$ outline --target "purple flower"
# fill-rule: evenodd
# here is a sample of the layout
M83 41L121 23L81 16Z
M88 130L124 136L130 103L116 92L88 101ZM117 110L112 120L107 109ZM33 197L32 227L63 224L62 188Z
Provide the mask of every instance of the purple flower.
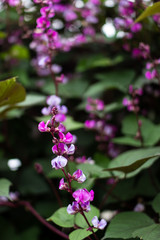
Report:
M62 190L68 190L68 184L64 182L64 178L63 177L60 181L59 185L59 189Z
M58 113L57 115L56 113L55 120L58 122L64 122L66 120L66 116L64 114L60 113Z
M55 145L52 147L52 151L54 154L58 154L62 155L66 152L65 147L66 146L62 143L57 144L59 145Z
M137 212L143 212L145 210L145 206L141 203L139 203L134 207L134 211Z
M72 205L70 204L68 205L67 210L68 214L71 214L72 215L80 211L79 204L78 203L74 201L73 203L72 201Z
M94 192L92 189L89 193L87 190L88 189L83 188L85 189L79 189L75 191L72 195L78 203L84 203L89 201L93 201L94 197Z
M86 120L85 123L84 123L86 128L91 129L95 127L96 123L96 121L94 120Z
M66 144L65 147L66 154L70 155L74 154L75 150L75 148L74 144L71 144L70 147L66 147L68 146Z
M81 208L82 206L83 211L88 212L91 210L90 206L90 202L88 201L89 202L81 203Z
M106 220L102 219L99 221L97 216L94 216L92 220L92 223L94 227L98 229L103 230L107 224Z
M52 106L56 106L57 107L61 102L61 98L55 95L52 95L48 97L46 102L47 102L48 105Z
M43 17L46 17L51 18L55 15L53 6L51 4L50 6L46 6L41 8L40 11Z
M51 164L53 169L54 167L56 170L59 169L64 168L67 164L68 161L65 157L61 156L57 156L56 158L52 159Z
M69 21L73 21L73 20L77 19L77 17L76 13L71 10L68 10L64 12L64 16L65 20L69 22Z
M50 26L50 22L47 18L42 16L43 17L38 18L36 22L37 22L37 28L42 28L43 29L51 27Z
M43 121L38 124L38 130L41 132L50 132L50 127L49 129L48 125L50 122L50 120L48 120L46 124L43 122Z
M134 33L138 32L142 29L142 25L140 23L136 23L131 26L131 31Z
M86 176L83 174L82 170L78 169L78 170L74 172L72 176L73 180L75 180L80 183L82 183L86 180Z

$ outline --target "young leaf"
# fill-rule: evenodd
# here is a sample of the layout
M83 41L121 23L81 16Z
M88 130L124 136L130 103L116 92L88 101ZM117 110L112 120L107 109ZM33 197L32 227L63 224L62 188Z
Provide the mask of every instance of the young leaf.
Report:
M90 224L91 224L91 221L95 215L96 216L99 217L99 209L98 209L95 207L91 205L91 211L90 211L86 213L84 213L86 217ZM76 225L80 226L78 227L87 228L88 226L88 225L85 220L83 216L79 213L77 215L76 213L75 220Z
M160 214L160 193L158 194L157 195L152 202L152 206L155 212L156 212Z
M132 235L134 232L135 231L140 228L147 227L154 223L152 219L147 216L146 214L137 212L126 212L118 214L114 217L107 229L105 235L103 239L118 238L126 239L134 237Z
M147 240L156 240L160 239L160 225L158 224L153 224L153 225L138 229L132 233L132 236L135 237L139 237L140 239Z
M0 196L3 196L9 198L9 189L12 184L8 179L6 179L2 178L1 180L0 178Z
M80 240L84 239L88 236L92 234L92 232L88 231L85 229L78 229L74 231L69 234L69 239L72 240ZM98 231L96 230L98 229L94 229L94 232Z
M151 16L155 14L160 13L160 2L157 2L155 3L151 6L147 7L142 13L135 21L136 22L137 22L141 21L147 17Z
M72 215L68 214L67 209L66 207L61 207L63 208L58 209L52 216L47 219L48 221L52 221L53 222L59 226L66 228L69 228L74 226L74 215Z
M24 100L26 95L25 89L24 88L21 84L16 82L16 77L7 80L1 81L0 82L0 106L15 104Z

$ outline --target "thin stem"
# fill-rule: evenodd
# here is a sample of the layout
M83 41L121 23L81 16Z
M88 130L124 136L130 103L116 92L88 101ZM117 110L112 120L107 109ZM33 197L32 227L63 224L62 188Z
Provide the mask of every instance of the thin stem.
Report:
M81 211L80 212L81 214L84 218L90 229L94 236L96 240L99 240L95 233L94 232L92 227L88 221L88 219L86 217L80 204L79 205Z
M116 181L115 179L115 182L106 194L103 199L99 207L99 209L103 209L102 208L108 199L108 198L111 194L112 192L115 188L118 182L118 178Z
M61 199L57 190L54 184L51 180L52 179L49 179L44 173L42 174L43 176L50 186L56 197L59 205L60 207L64 207L63 206Z
M73 193L71 185L71 181L70 180L64 169L62 167L62 170L66 178L69 185L69 190L71 194Z
M141 147L143 147L144 143L143 145L143 140L141 128L139 123L139 119L137 111L135 111L135 114L138 127L139 139L141 143Z
M67 235L52 225L50 224L41 216L39 214L32 206L29 202L25 201L21 201L14 203L7 201L9 202L6 202L0 201L0 206L4 206L15 207L23 206L27 208L26 209L32 213L32 215L34 215L38 220L39 221L49 229L53 232L62 237L65 239L69 239L68 235Z

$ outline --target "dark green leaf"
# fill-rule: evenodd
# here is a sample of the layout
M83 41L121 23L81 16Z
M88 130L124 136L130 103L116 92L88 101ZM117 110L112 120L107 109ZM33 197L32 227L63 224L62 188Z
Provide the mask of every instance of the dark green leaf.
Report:
M160 192L154 199L152 202L152 206L155 212L156 212L160 214Z
M53 215L46 220L51 221L53 222L59 226L67 228L73 227L74 225L74 215L72 215L68 214L67 209L68 208L65 207L58 209Z
M132 233L132 236L135 237L139 237L140 239L147 240L156 240L160 239L160 225L158 224L153 224L153 225L138 229Z
M126 176L128 177L133 176L143 169L151 165L156 160L157 160L160 155L160 147L157 147L148 149L147 148L135 150L128 151L124 153L121 154L110 163L108 169L104 169L107 171L119 171L129 175ZM122 174L118 174L119 177L121 177L124 175ZM130 172L131 174L131 175L129 174Z
M86 97L91 96L91 97L95 96L99 96L98 95L106 90L112 89L116 89L121 91L123 92L127 92L130 84L133 79L134 75L134 72L131 70L128 70L124 71L118 71L110 72L106 74L100 74L96 75L96 77L100 82L93 84L89 87L85 94Z
M152 223L153 225L153 220L146 215L147 214L136 212L124 212L126 213L121 213L115 216L108 227L106 231L105 236L103 239L117 238L121 238L126 239L134 237L132 236L133 232L140 228L146 227L151 225Z
M141 130L144 143L144 146L152 146L156 144L160 139L160 125L156 125L152 123L149 119L143 118L145 117L140 116L139 119L140 119L142 123ZM134 138L138 129L137 123L136 116L132 115L129 115L123 120L122 125L122 130L123 134L128 135L132 135L133 137L133 141L131 142L130 140L129 143L126 145L132 145L134 140ZM136 142L135 142L135 146L136 146ZM138 140L137 142L138 144ZM137 143L137 147L138 145ZM130 143L132 144L129 144Z

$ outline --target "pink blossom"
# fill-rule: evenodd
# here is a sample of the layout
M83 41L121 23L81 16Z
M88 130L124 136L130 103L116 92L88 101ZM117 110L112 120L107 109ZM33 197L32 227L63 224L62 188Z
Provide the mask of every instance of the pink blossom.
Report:
M99 221L97 216L94 216L92 220L92 223L94 227L98 229L103 230L107 224L107 222L103 219L102 219Z
M49 129L48 125L50 122L50 120L48 120L46 124L43 122L43 121L38 124L38 130L41 132L50 132L50 127Z
M65 149L65 145L62 143L57 144L59 145L54 145L52 148L52 152L55 154L63 155L66 151Z
M77 19L77 14L71 10L68 10L64 12L64 17L66 21L70 21L69 22L74 20Z
M58 113L57 115L56 113L55 120L58 122L64 122L66 120L66 116L64 114Z
M64 168L67 164L68 161L65 157L61 156L57 156L56 158L52 159L51 164L53 169L54 167L56 170L59 169Z
M54 8L51 4L50 6L46 6L41 8L40 11L40 12L44 18L45 17L51 18L55 15L54 11Z
M142 29L142 25L140 23L136 23L131 26L131 31L134 33L138 32Z
M83 188L85 189L79 189L75 191L72 195L78 203L84 203L89 201L93 201L94 197L94 192L92 189L89 193L87 190L88 189Z
M63 140L65 144L66 143L67 144L72 142L73 138L72 134L68 132L64 138Z
M84 210L82 211L89 212L91 210L90 206L90 202L88 201L89 202L81 203L81 208Z
M86 120L85 123L85 127L91 129L95 127L96 123L96 121L94 120Z
M37 28L42 28L43 29L51 27L50 26L50 21L45 17L41 17L39 18L38 18L36 22L37 22Z
M74 180L80 183L83 183L86 179L86 177L82 171L82 170L79 169L73 173L72 178Z
M68 190L68 184L64 182L64 178L62 178L59 183L59 189L62 190Z

